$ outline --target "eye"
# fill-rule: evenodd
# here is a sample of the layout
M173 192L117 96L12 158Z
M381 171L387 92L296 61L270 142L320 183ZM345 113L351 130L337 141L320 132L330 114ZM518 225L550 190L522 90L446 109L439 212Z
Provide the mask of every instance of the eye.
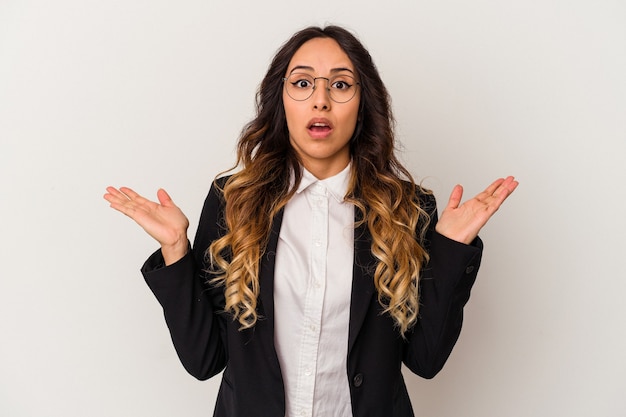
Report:
M339 76L341 77L334 78L331 80L330 87L334 90L347 90L351 88L354 84L354 80L351 77L347 76Z
M299 80L298 80L293 84L297 87L302 88L307 88L311 85L310 81L303 79Z
M289 77L289 81L291 85L292 84L294 88L303 89L308 89L312 88L313 84L313 80L309 77L301 74L293 74Z

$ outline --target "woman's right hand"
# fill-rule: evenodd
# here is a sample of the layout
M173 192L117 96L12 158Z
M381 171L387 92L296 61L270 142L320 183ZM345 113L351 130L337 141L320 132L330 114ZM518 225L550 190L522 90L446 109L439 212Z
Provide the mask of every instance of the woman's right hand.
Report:
M148 200L129 188L125 187L116 188L109 186L103 198L110 203L110 207L124 214L132 219L138 224L151 236L160 243L165 264L169 265L179 260L187 253L188 247L187 229L189 225L189 221L182 211L174 204L171 198L165 190L161 189L157 190L158 203Z

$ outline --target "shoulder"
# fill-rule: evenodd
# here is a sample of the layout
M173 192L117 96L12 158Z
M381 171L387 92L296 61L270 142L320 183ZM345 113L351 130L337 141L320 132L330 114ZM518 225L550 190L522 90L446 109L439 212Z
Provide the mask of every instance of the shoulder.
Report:
M212 181L210 188L203 205L201 217L201 227L203 224L203 220L207 219L211 223L217 218L221 218L225 207L224 188L228 180L232 176L228 175L217 178Z
M216 187L222 190L228 181L233 175L234 174L229 174L231 175L227 175L216 178L213 182L213 187Z
M224 189L228 181L233 175L227 175L221 177L215 178L211 184L211 186L205 201L205 206L208 204L216 204L223 205L224 201Z
M429 214L436 210L436 199L432 191L426 188L419 184L414 184L409 181L403 180L402 182L407 195L412 195L414 200L422 210Z

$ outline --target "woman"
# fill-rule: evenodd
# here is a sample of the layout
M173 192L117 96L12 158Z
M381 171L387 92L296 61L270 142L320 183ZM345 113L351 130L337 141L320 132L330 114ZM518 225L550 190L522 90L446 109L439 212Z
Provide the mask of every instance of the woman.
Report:
M433 195L418 186L396 158L389 97L368 52L352 34L337 26L308 28L296 33L276 54L259 89L256 118L244 128L238 144L237 173L215 181L206 200L192 248L187 241L188 220L163 189L157 192L159 203L149 201L127 188L108 188L105 197L115 209L131 217L161 244L161 249L150 257L141 271L163 308L173 342L183 365L195 378L206 379L224 370L214 416L360 416L405 417L414 415L401 373L401 363L420 376L431 378L442 368L459 336L462 314L479 267L482 245L477 233L518 184L512 177L495 181L483 193L461 204L462 188L456 185L439 221Z

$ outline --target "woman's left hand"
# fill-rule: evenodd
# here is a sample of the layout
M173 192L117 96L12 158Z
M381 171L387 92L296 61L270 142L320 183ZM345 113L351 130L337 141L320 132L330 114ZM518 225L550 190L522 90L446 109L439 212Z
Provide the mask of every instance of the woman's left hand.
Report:
M469 244L475 239L481 229L511 193L515 190L519 183L511 175L505 179L501 178L495 181L482 192L477 195L473 198L461 204L463 189L461 185L456 185L451 193L449 201L442 213L440 218L435 228L437 232L453 240Z

